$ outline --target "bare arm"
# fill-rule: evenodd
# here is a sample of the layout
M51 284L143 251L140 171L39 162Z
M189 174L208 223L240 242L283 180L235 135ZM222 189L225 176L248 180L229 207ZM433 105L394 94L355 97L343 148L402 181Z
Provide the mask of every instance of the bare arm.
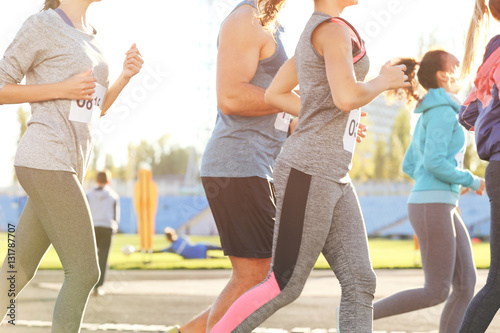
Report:
M348 112L363 106L369 103L385 90L405 87L410 85L404 73L405 65L395 66L391 66L389 61L383 66L379 75L374 79L368 82L358 82L356 78L353 65L352 48L350 33L347 27L332 23L324 23L317 28L313 35L312 42L317 51L324 56L325 60L327 75L335 105L344 111Z
M285 112L298 117L301 107L300 97L294 90L299 83L295 66L295 58L293 57L282 66L269 87L266 91L266 102L275 107Z
M108 90L104 104L102 109L101 116L105 114L116 100L124 88L129 82L132 77L139 73L141 69L144 62L142 56L134 43L131 48L127 51L126 56L123 67L123 70L119 77Z
M91 76L92 70L88 70L88 71L74 76L66 80L59 83L36 85L23 85L11 83L5 85L0 91L0 104L17 104L24 103L41 102L59 99L84 100L91 100L94 92L96 79Z
M219 108L224 114L251 117L257 117L281 112L282 111L265 103L265 89L250 83L256 72L262 50L269 41L270 36L264 31L254 14L254 9L249 6L242 6L227 19L222 25L219 38L219 48L217 60L217 100Z

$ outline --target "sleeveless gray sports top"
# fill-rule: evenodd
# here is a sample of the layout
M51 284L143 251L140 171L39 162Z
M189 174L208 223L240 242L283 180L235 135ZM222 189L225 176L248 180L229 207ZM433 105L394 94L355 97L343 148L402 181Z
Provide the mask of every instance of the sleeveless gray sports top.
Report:
M276 114L259 117L246 117L224 114L218 109L216 124L214 130L205 150L202 161L201 172L201 177L250 177L254 176L271 179L274 162L287 136L287 132L276 128L275 121L283 114ZM278 29L275 35L277 45L275 53L270 57L260 61L256 73L250 83L263 88L267 88L279 69L288 59L280 37L282 30ZM242 2L236 6L235 10L241 6L247 4L256 7L254 1L248 0Z
M353 58L355 74L358 81L364 80L369 68L369 60L364 49L363 42L352 26L342 18L333 18L323 13L315 12L308 22L301 36L296 49L295 60L300 87L301 103L301 110L299 116L299 123L294 133L288 138L278 159L279 161L308 174L317 176L341 183L350 182L349 171L351 167L360 116L360 110L345 112L339 109L334 103L326 72L324 57L317 52L312 44L311 39L313 33L318 26L326 21L333 20L332 24L341 24L350 28L353 45Z

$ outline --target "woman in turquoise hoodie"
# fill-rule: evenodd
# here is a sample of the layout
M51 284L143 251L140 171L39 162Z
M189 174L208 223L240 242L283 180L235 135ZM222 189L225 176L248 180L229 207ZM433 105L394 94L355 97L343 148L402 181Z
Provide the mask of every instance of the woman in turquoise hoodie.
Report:
M407 74L412 81L412 86L397 94L405 97L408 103L418 102L415 113L420 114L411 143L406 153L403 163L403 171L416 181L408 201L408 216L417 236L420 245L425 281L424 287L399 292L374 304L374 320L433 306L446 301L439 325L439 332L457 333L468 303L473 296L476 279L476 274L469 234L457 210L457 206L460 193L460 186L472 189L481 195L485 186L484 180L463 169L463 159L466 146L466 138L464 130L457 120L461 104L455 95L460 89L456 74L459 62L456 57L444 51L437 50L426 53L421 62L417 63L414 59L401 59L400 63L407 65ZM418 91L419 83L428 93L419 99ZM416 67L419 67L417 75L418 83L415 77Z

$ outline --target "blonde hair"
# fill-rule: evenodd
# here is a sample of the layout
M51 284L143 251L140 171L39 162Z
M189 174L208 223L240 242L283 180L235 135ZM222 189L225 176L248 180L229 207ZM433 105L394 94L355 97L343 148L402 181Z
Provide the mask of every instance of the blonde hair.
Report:
M259 13L258 19L265 30L272 32L276 31L276 19L280 11L284 6L287 0L257 0L256 3Z
M61 2L61 0L46 0L44 6L43 10L54 9L58 8L60 6Z
M465 77L469 75L472 69L474 63L475 55L476 50L478 46L479 40L482 36L484 31L487 29L489 21L489 14L490 12L485 0L476 0L475 5L474 11L469 27L468 34L467 32L465 51L464 58L462 64L462 77ZM493 2L494 0L489 1Z

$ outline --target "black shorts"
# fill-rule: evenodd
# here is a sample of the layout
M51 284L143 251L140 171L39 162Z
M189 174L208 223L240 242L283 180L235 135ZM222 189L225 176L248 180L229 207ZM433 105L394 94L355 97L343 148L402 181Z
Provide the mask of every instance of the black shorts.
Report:
M219 232L222 247L225 255L246 258L270 258L272 254L272 246L276 209L274 188L272 182L259 177L246 177L242 178L224 177L202 177L202 181L209 204Z

